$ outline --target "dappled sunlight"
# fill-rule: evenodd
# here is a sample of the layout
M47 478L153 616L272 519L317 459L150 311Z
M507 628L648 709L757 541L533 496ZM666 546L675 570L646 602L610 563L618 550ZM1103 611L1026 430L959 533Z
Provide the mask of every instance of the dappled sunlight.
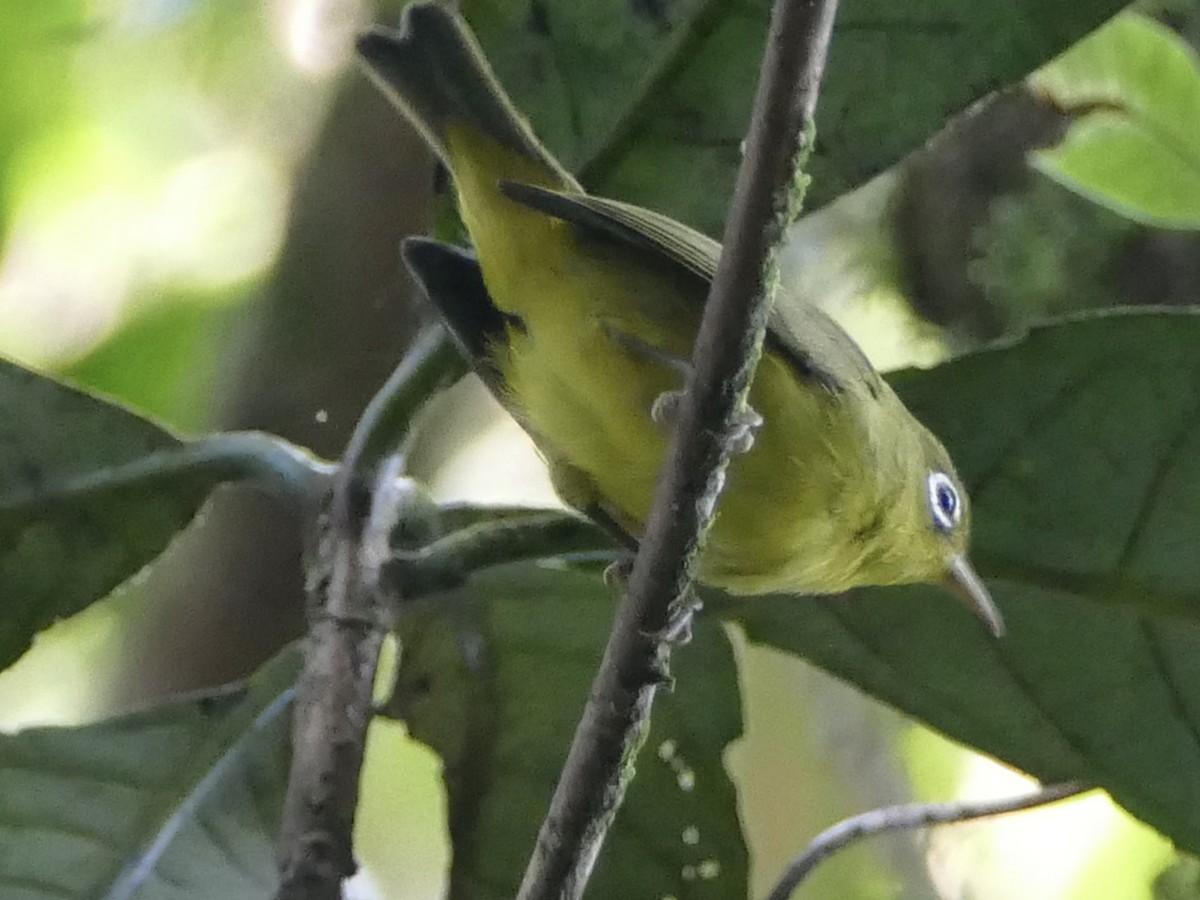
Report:
M560 507L561 503L553 491L546 466L530 438L474 377L462 381L435 402L423 417L418 433L418 446L414 454L414 469L420 475L428 459L434 467L428 474L430 493L439 501L539 507Z
M1021 812L996 819L932 829L928 849L931 875L945 897L971 895L984 900L1048 900L1063 897L1096 845L1112 826L1111 808L1098 809L1093 797L1059 804L1052 809ZM1037 782L985 758L964 753L962 785L956 799L973 801L1023 795L1037 789Z
M41 367L84 353L112 331L125 305L132 279L131 263L119 234L137 214L128 197L114 192L82 200L62 215L44 221L17 220L0 271L0 353L30 365ZM64 248L72 248L70 266L63 266Z
M829 311L842 327L853 336L876 367L884 372L913 366L930 367L944 360L948 355L948 349L940 334L940 330L917 316L903 296L893 288L880 286L864 294L847 300Z
M350 62L353 51L353 40L356 32L368 22L370 17L368 6L363 0L273 0L274 16L282 33L289 57L301 72L313 75L326 75L341 69Z
M561 505L550 484L546 467L525 432L510 418L496 421L448 459L431 486L434 496L443 501L469 501L498 505L512 504L539 507L556 507Z
M1158 872L1175 858L1169 842L1122 811L1103 793L1095 792L1041 809L1028 810L990 819L934 828L928 832L927 853L930 875L943 897L971 897L980 900L1135 900L1150 897L1148 886ZM922 728L921 740L911 745L937 757L949 753L959 757L961 776L953 799L972 802L1025 795L1037 789L1036 781L983 755L975 754ZM910 766L920 766L920 756L910 755Z
M280 166L253 148L233 146L189 159L176 168L164 182L146 219L146 265L156 279L184 282L203 288L221 287L259 275L272 263L281 245L289 189Z
M226 305L248 300L247 287L273 266L284 234L295 166L320 124L333 75L347 65L354 29L367 15L358 0L307 0L261 9L256 5L217 8L195 3L110 3L94 9L96 27L71 41L58 101L62 111L7 159L7 240L0 266L0 354L40 367L57 368L91 350L148 307L174 302Z
M16 214L9 246L0 269L0 353L36 366L48 366L84 354L118 327L135 302L152 304L156 293L169 286L208 290L215 301L221 300L219 289L263 273L274 260L282 237L288 188L279 167L249 148L230 148L188 158L143 185L98 182L64 202L44 202L34 185L28 208ZM107 153L95 146L96 154L79 153L73 161L82 171L90 169L101 179Z
M367 877L383 900L442 897L447 880L450 853L446 838L446 802L443 789L441 761L432 750L408 736L402 724L379 719L370 729L356 834Z
M0 673L0 733L38 726L80 724L95 721L104 710L98 709L98 696L107 689L123 664L117 653L124 624L116 599L95 604L82 612L45 630L36 637L32 646L16 664Z

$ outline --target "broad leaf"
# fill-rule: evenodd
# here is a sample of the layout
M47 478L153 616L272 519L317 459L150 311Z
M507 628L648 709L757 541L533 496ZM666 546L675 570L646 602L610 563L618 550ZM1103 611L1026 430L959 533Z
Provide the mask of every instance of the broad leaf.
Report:
M461 597L438 602L440 616L410 622L402 629L403 655L392 711L406 719L411 733L437 751L444 760L454 858L451 882L451 898L511 898L518 886L556 782L611 625L613 596L596 575L520 565L476 573ZM734 790L722 766L722 751L740 733L740 707L732 653L716 620L703 621L692 641L673 655L674 690L662 690L655 705L651 734L639 757L636 779L605 846L588 895L699 898L744 896L747 880L747 860L739 829Z
M1059 108L1078 116L1059 145L1033 154L1034 163L1041 171L1092 199L1145 224L1175 228L1200 229L1200 60L1183 38L1147 17L1131 13L1122 15L1031 78L1031 87Z
M48 897L119 900L228 900L270 900L277 885L273 845L289 766L291 686L299 670L298 654L288 650L243 687L207 694L177 704L84 727L35 729L0 738L0 894L7 900L44 900Z
M299 451L278 440L259 435L221 435L204 441L186 442L132 412L15 365L0 360L0 667L7 666L27 648L34 634L57 619L72 614L105 595L150 563L191 520L213 488L224 481L252 478L302 497L317 488L321 468Z
M500 77L550 148L581 174L587 188L661 210L716 235L720 232L746 132L771 3L766 0L680 0L674 3L589 4L563 0L467 0L462 5ZM884 0L848 0L841 4L818 116L819 135L807 205L815 209L899 160L941 128L946 119L997 88L1017 80L1102 23L1125 4L1112 0L990 0L968 3L951 0L921 0L900 5Z
M803 656L951 735L1046 780L1077 778L1096 782L1128 809L1192 851L1200 849L1200 594L1200 356L1200 311L1109 314L1040 328L1012 345L980 352L928 371L899 373L891 381L917 415L945 440L974 499L974 559L996 595L1010 628L1007 637L996 641L940 590L920 588L863 591L843 599L762 598L736 602L735 615L751 638Z
M194 302L190 297L172 295L163 290L149 309L134 317L109 338L61 372L67 379L92 391L118 398L143 414L183 431L202 429L214 420L214 408L222 399L212 386L220 381L219 373L232 323L228 308Z

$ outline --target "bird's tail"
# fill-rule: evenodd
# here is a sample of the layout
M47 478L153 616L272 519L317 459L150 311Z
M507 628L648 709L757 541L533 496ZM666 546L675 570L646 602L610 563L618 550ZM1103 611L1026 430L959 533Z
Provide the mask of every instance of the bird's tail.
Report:
M491 161L495 177L543 183L550 187L569 188L576 185L573 179L541 145L500 86L471 31L457 14L434 2L414 2L404 9L399 30L376 27L360 36L356 49L369 76L413 123L446 164L459 175L464 155L479 155L479 151L455 148L456 134L460 145L480 136L508 152Z

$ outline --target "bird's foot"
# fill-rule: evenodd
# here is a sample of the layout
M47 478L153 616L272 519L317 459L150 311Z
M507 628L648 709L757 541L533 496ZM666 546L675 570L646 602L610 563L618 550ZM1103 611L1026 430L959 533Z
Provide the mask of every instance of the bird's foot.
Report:
M602 579L605 586L616 593L624 593L633 564L632 558L623 558L610 563L603 571Z
M690 587L685 593L672 602L667 625L657 636L660 642L674 647L686 644L691 641L695 615L702 609L703 603Z
M679 374L686 385L692 374L692 367L688 361L652 345L640 338L606 324L604 330L608 337L632 355L646 362L661 366ZM753 447L756 436L764 422L763 416L751 407L745 405L732 419L727 437L731 454L737 455L746 453ZM650 409L650 415L653 422L663 428L673 427L684 393L684 388L661 392L654 400Z
M731 455L744 454L753 448L757 434L764 424L764 418L754 409L747 406L734 415L727 436ZM673 427L684 394L682 390L665 391L657 396L651 408L651 418L658 425L665 428Z

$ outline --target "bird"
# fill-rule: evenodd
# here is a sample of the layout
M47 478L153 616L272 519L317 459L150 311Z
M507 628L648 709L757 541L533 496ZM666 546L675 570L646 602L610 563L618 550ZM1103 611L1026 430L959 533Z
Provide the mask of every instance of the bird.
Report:
M357 52L367 76L416 128L450 175L471 249L414 236L402 243L404 261L483 381L532 438L563 501L636 543L646 521L673 411L688 376L690 354L721 249L720 243L661 213L587 193L541 143L502 88L468 25L457 13L432 1L407 5L398 29L377 25L358 36ZM779 593L826 596L865 586L927 583L945 586L998 637L1005 629L999 609L967 558L972 515L968 495L943 444L915 418L849 335L813 303L796 303L772 312L744 418L744 452L735 454L695 571L700 582L739 596Z

